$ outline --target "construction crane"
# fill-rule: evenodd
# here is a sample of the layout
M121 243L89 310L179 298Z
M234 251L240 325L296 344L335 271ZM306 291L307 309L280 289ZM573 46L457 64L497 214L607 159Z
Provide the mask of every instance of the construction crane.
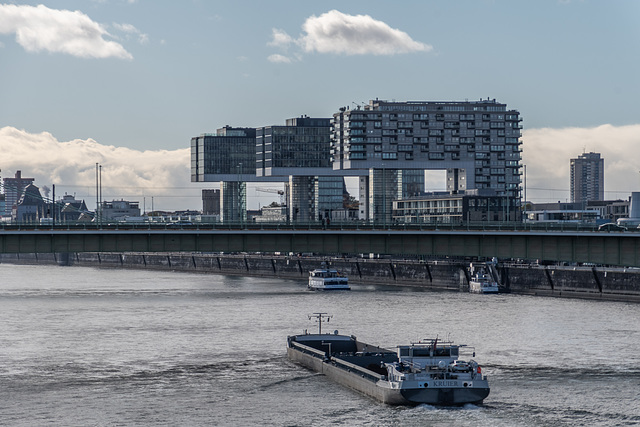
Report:
M285 192L283 190L267 188L257 187L255 188L256 192L262 192L278 194L280 197L280 205L282 206L286 206L284 199Z

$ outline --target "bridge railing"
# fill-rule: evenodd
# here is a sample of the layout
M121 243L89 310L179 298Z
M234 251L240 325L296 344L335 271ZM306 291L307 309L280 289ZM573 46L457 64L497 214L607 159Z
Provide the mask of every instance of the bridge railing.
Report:
M511 222L491 222L487 221L477 222L453 223L424 222L414 223L393 223L378 221L334 221L328 224L315 221L277 222L250 222L244 221L177 223L147 222L125 222L98 223L91 222L81 223L74 222L50 224L24 223L0 223L0 230L132 230L276 230L360 230L364 231L381 230L397 231L401 230L414 231L432 231L436 230L449 231L537 231L560 232L593 232L598 231L598 224L585 223L559 223ZM640 229L631 228L624 231L601 231L620 233L638 233Z

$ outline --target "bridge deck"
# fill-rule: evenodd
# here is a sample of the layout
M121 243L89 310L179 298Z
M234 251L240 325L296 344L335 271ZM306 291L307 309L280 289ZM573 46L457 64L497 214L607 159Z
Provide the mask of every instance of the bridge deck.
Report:
M483 230L447 229L293 229L229 229L196 227L179 229L123 228L82 229L62 228L40 229L22 227L14 230L8 229L0 230L0 252L5 253L91 252L262 252L341 254L384 254L398 256L450 256L487 257L585 263L634 267L640 267L640 233L628 232L613 233L586 231Z

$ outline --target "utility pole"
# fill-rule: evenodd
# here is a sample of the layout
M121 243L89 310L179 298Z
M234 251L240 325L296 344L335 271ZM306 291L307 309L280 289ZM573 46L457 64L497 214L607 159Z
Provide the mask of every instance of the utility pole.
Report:
M237 186L238 208L238 219L240 224L240 228L242 228L243 216L241 210L242 210L241 193L241 174L242 162L241 162L237 164L238 180Z
M527 171L526 163L524 166L524 205L525 209L524 210L526 214L527 208L527 174L526 169Z
M99 168L99 191L100 211L100 225L102 225L102 215L103 211L102 207L102 165L100 165Z
M95 219L97 225L99 220L99 218L98 220L99 212L99 163L96 163L96 206Z

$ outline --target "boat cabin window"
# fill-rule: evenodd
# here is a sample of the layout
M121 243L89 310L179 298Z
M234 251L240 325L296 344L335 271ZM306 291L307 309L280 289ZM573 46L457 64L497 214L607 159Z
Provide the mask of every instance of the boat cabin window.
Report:
M410 355L410 350L407 346L407 348L402 348L401 346L400 351L400 356L403 357L409 357Z
M413 356L416 357L430 357L431 348L425 348L417 349L419 348L414 348L413 352Z
M457 347L451 347L450 350L450 355L453 357L458 357L459 355L459 348Z

